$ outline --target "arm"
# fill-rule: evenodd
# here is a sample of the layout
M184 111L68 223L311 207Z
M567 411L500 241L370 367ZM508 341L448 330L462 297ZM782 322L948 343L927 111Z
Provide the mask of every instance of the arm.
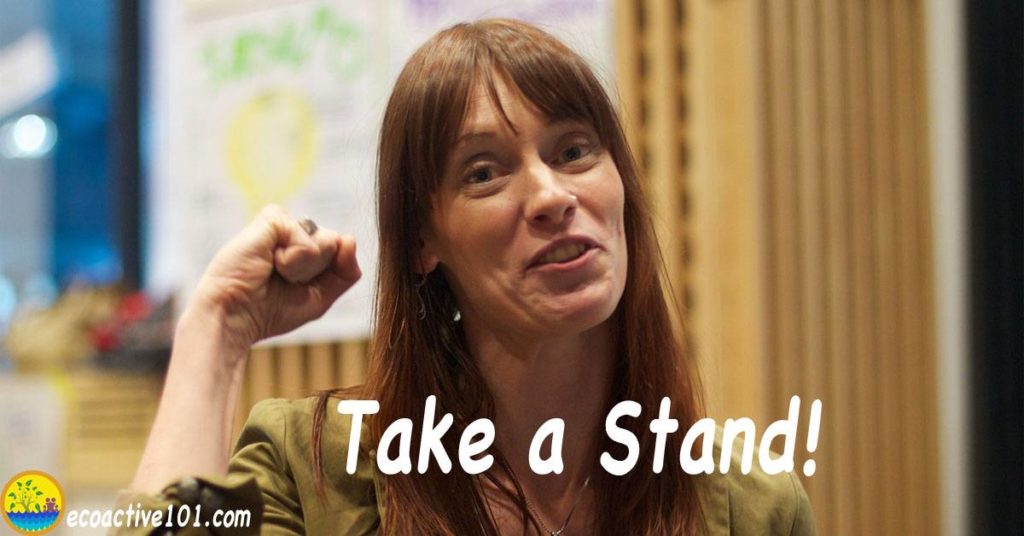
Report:
M172 355L161 400L147 444L132 485L134 490L155 494L172 480L194 474L225 474L231 445L232 419L235 412L249 348L232 344L224 339L222 313L194 308L185 311L177 327Z
M167 512L173 507L176 511L186 505L196 515L182 527L174 529L176 535L207 534L240 536L258 534L293 536L306 533L299 492L286 455L289 425L286 410L288 406L279 400L263 400L254 406L239 437L235 451L228 462L227 477L209 473L190 475L163 488L158 495L125 490L119 495L115 508L125 510L130 506L138 511ZM146 524L130 525L126 523L112 531L111 535L124 536L163 533L160 529L172 528L167 520ZM206 522L217 523L216 512L233 512L232 526L205 525Z
M131 489L153 495L176 478L194 474L226 475L231 439L231 424L250 347L259 340L287 332L321 316L361 275L356 261L354 240L323 228L311 235L279 208L271 205L217 253L205 272L178 325L162 399Z

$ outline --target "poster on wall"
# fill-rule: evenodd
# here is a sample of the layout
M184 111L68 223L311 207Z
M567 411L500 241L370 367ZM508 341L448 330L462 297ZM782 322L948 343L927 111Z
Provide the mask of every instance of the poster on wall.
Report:
M334 0L288 0L249 2L207 1L177 2L166 0L157 2L153 70L153 151L149 203L148 278L151 291L176 293L180 303L185 303L213 254L268 203L280 204L294 217L311 217L319 224L356 237L363 279L340 299L324 317L268 344L324 342L362 338L369 334L377 247L374 206L375 158L378 130L391 86L408 56L436 31L460 21L491 17L513 17L542 25L583 53L607 80L611 80L611 6L608 0L539 0L508 5L495 1L390 0L385 2L346 2Z
M392 68L396 77L407 58L425 41L438 31L458 23L486 18L510 18L534 24L555 35L583 56L608 88L613 78L613 50L614 38L612 27L613 5L611 0L527 0L515 2L488 0L407 0L393 3L388 23L392 36L391 44L394 48Z

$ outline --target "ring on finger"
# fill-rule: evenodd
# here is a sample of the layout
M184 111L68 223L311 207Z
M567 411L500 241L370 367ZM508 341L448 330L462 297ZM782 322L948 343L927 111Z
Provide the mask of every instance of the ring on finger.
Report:
M318 230L318 226L315 221L308 217L304 217L297 221L300 227L305 230L307 234L311 236L315 234Z

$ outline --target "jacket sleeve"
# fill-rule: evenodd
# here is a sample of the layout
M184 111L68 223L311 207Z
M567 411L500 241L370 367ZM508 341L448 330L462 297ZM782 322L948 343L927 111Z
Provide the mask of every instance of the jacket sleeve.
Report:
M237 442L235 452L229 463L229 475L253 476L261 492L263 511L260 534L280 536L305 534L302 511L294 476L287 457L288 434L295 432L288 429L288 420L284 411L285 399L263 400L254 406Z
M119 494L115 509L163 513L163 522L158 526L125 526L113 529L110 534L134 536L138 535L165 534L199 535L204 534L243 536L265 534L280 536L304 534L303 516L294 479L287 463L287 421L279 400L266 400L254 406L240 435L230 461L227 475L202 475L184 478L170 484L155 496L125 490ZM191 511L193 517L181 528L166 520L168 511L176 513L183 508ZM219 519L222 523L230 517L237 521L233 527L216 526ZM197 506L201 516L195 517Z
M794 473L790 473L790 477L793 485L794 493L794 507L793 524L790 533L791 536L814 536L816 533L816 529L810 502L809 498L799 479Z

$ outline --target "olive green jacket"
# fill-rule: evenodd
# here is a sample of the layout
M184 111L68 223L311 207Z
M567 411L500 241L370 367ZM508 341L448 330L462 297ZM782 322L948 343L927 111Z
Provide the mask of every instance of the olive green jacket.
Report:
M122 492L118 499L119 508L132 504L136 509L167 510L169 505L201 505L199 521L194 516L187 528L176 532L180 534L268 534L277 535L310 534L353 535L376 534L381 516L376 498L381 494L381 475L377 473L373 450L360 451L356 473L350 476L345 470L351 425L350 417L338 414L329 403L322 437L338 439L323 441L326 495L324 501L319 500L314 485L310 447L310 438L313 398L295 400L274 399L260 402L253 407L230 462L228 476L201 476L183 479L168 486L160 495L154 496ZM756 464L747 476L740 472L739 447L733 450L732 469L726 474L701 475L703 485L701 499L706 524L705 533L711 535L812 535L815 531L809 500L797 477L790 473L767 475ZM251 512L252 522L247 529L226 530L205 526L216 509L225 510L244 509ZM115 534L165 534L166 530L122 529ZM720 443L716 440L716 458Z

